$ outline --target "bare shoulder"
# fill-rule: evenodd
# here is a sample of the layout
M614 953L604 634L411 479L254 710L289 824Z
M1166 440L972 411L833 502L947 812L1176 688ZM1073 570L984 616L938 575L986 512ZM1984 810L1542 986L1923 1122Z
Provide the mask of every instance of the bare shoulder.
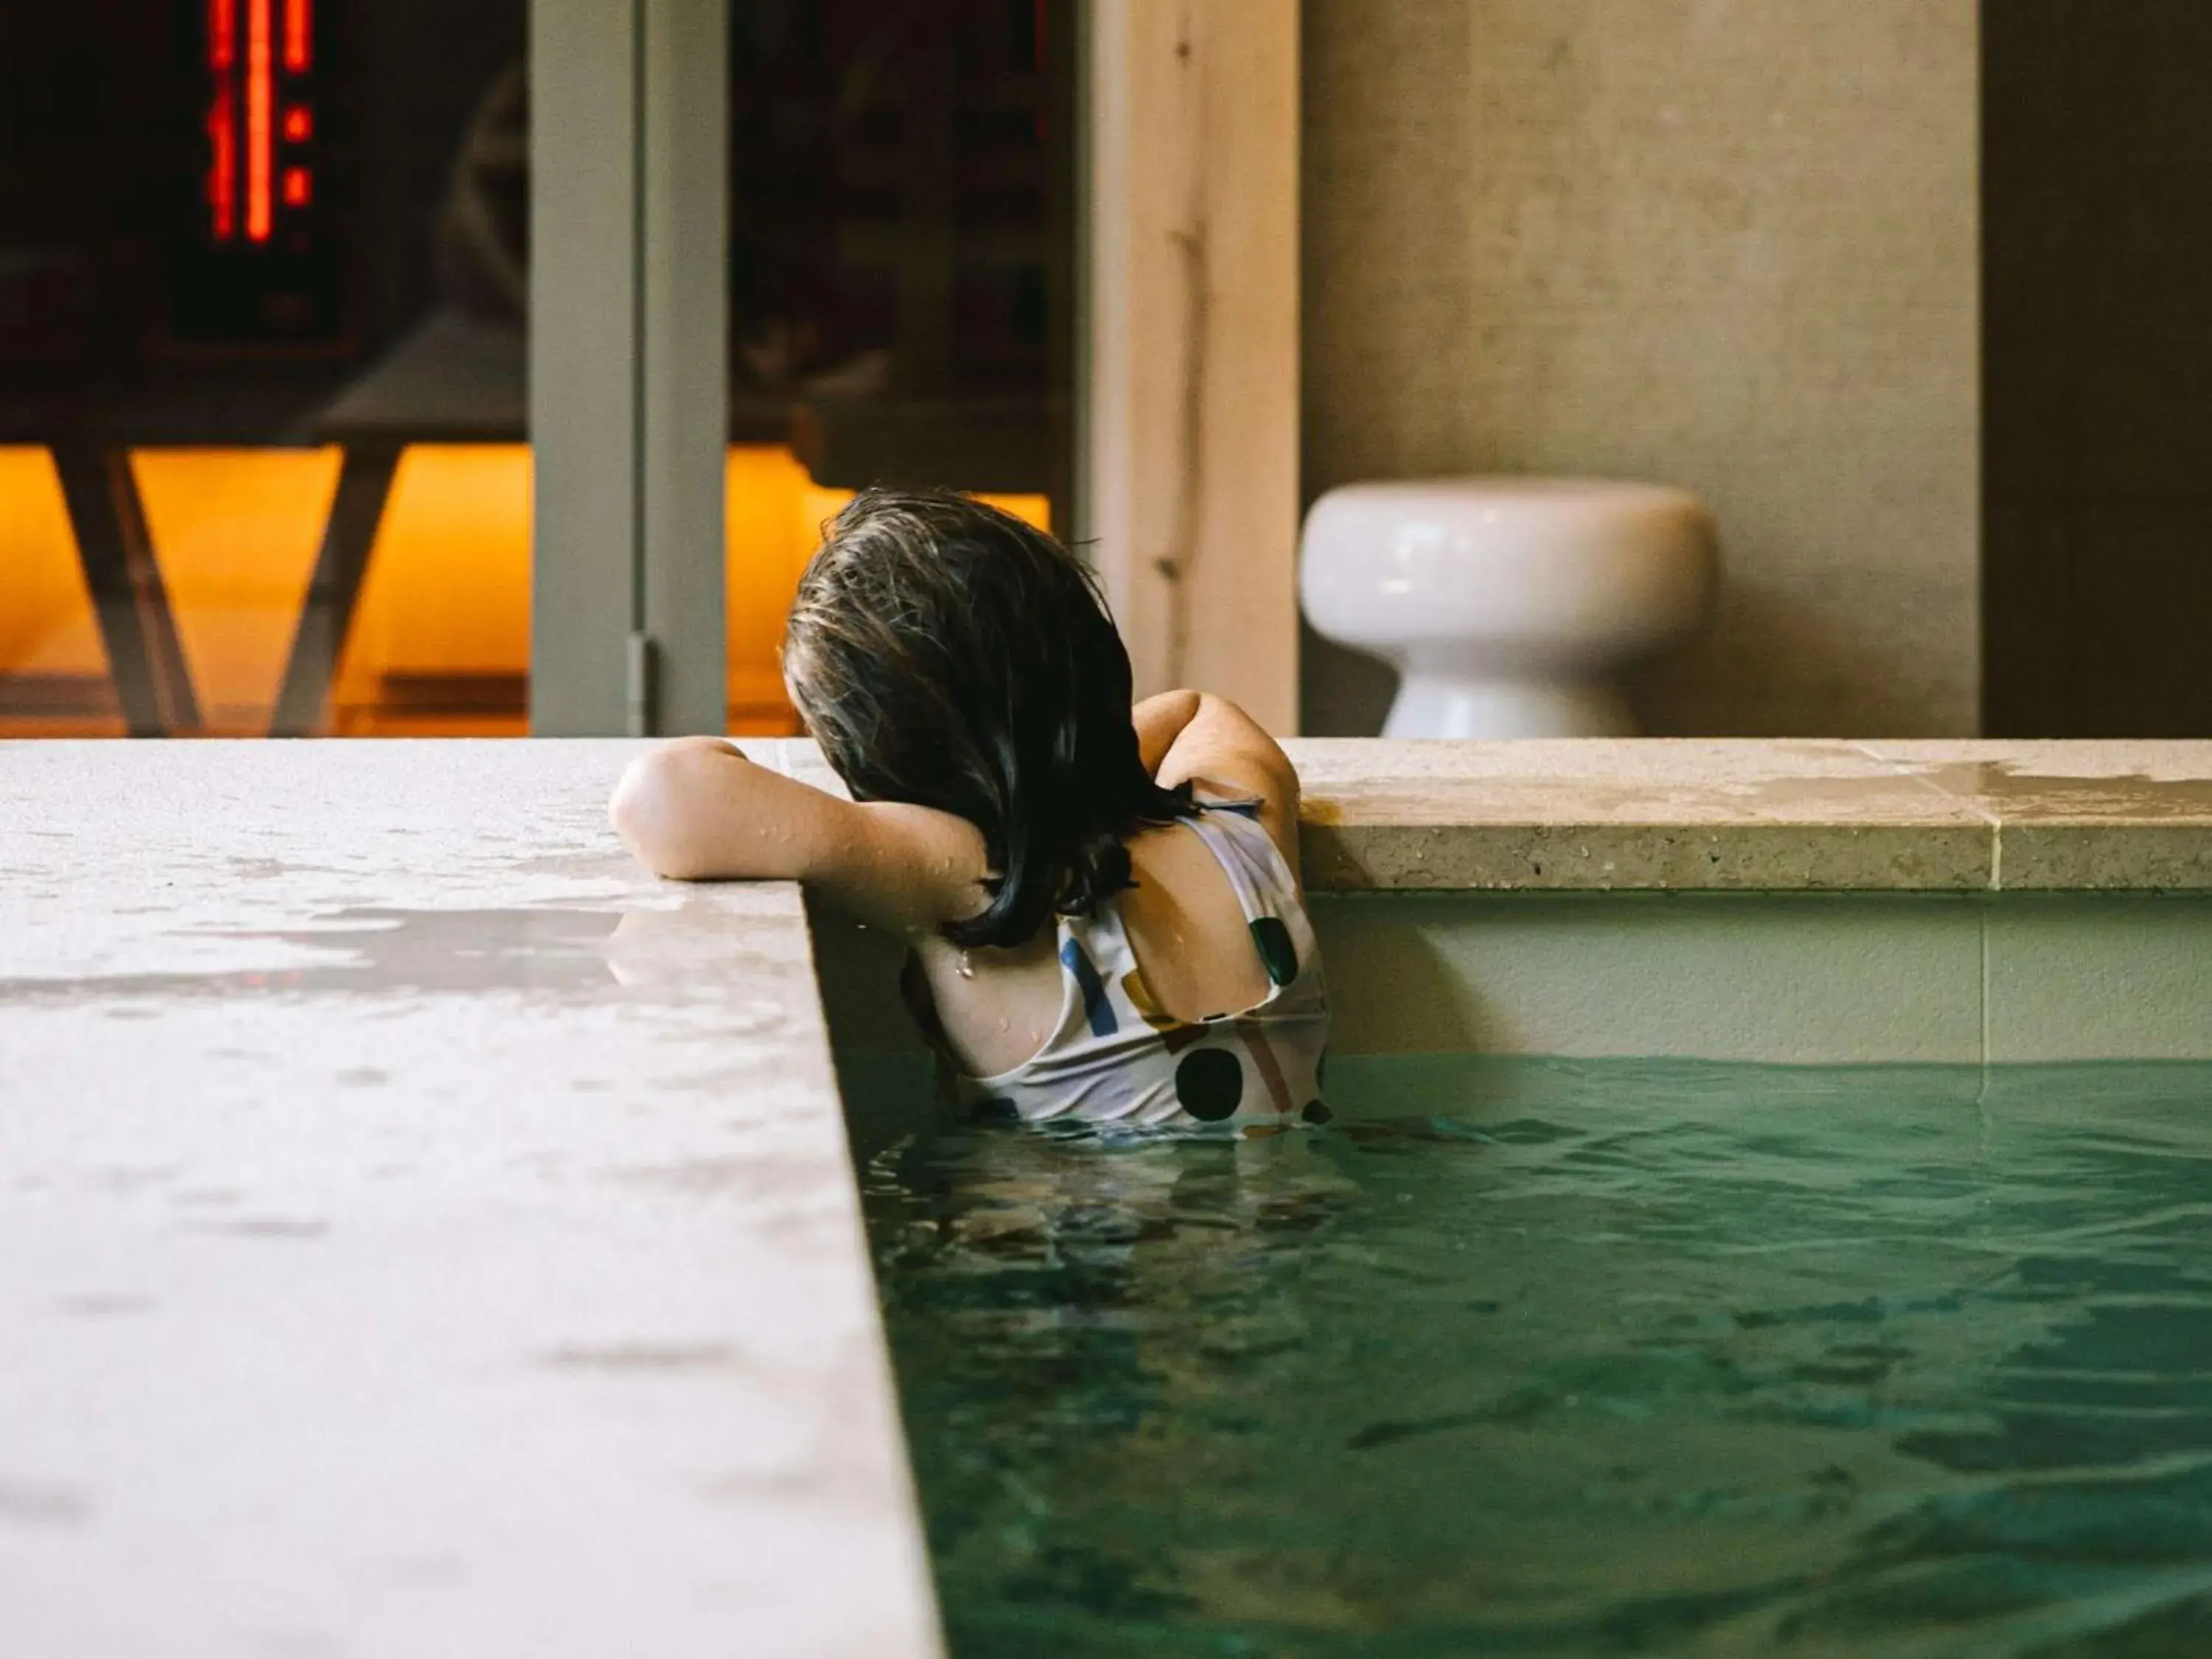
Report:
M1170 787L1191 779L1206 779L1260 798L1261 820L1294 875L1299 871L1297 834L1299 798L1297 772L1278 742L1257 721L1229 700L1200 692L1187 720L1162 757L1156 775L1161 786Z

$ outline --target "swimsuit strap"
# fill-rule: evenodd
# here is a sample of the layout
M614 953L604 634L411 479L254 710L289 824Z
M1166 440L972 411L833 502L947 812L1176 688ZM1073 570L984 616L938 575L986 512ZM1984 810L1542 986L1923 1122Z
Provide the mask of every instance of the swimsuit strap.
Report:
M1193 830L1215 858L1231 884L1272 986L1279 994L1300 979L1318 954L1294 874L1258 816L1259 802L1248 799L1202 803L1206 809L1190 821Z
M1257 797L1199 800L1200 811L1187 822L1222 867L1248 923L1300 908L1294 881L1272 837L1258 817L1262 803Z

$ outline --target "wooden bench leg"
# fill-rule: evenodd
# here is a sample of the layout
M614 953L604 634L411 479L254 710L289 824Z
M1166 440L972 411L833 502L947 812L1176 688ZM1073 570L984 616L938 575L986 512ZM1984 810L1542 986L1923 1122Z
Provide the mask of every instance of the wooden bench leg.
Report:
M136 738L195 732L200 725L199 711L160 569L155 558L127 451L77 437L53 442L52 452L127 731Z
M344 452L338 483L314 568L305 595L295 640L271 720L271 737L311 737L322 726L332 682L351 624L369 556L386 506L398 459L398 449L349 446Z

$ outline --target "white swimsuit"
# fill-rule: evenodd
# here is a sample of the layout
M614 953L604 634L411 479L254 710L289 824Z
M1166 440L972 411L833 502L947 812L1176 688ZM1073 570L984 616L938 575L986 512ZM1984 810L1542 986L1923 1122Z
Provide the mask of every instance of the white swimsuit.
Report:
M1330 1113L1321 1100L1321 1070L1329 1021L1319 951L1292 875L1256 815L1257 800L1212 799L1200 792L1198 814L1185 821L1220 863L1237 898L1272 988L1252 1008L1188 1024L1164 1012L1144 980L1114 899L1087 916L1060 917L1056 934L1066 984L1060 1019L1039 1052L1019 1066L990 1078L955 1077L955 1093L980 1115L1030 1121L1068 1121L1149 1127L1231 1124L1239 1127L1327 1122Z

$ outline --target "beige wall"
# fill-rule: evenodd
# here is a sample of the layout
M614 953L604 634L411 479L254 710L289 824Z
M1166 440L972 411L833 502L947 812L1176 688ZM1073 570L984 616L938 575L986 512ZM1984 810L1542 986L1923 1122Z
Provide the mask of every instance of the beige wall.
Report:
M1978 721L1976 0L1304 0L1304 493L1358 478L1499 470L1642 476L1693 488L1717 510L1725 538L1727 592L1713 633L1645 688L1644 712L1660 733L1971 734ZM1388 698L1387 676L1309 640L1305 730L1371 731Z

